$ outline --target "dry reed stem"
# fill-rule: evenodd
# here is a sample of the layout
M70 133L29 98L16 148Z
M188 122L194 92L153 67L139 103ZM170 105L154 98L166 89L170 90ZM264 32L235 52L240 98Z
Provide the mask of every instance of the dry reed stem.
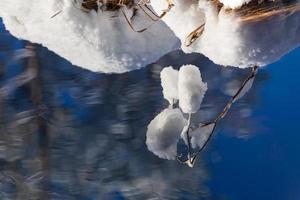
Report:
M300 11L300 3L296 3L298 2L289 5L275 4L275 5L270 4L262 5L262 7L256 8L244 8L240 10L236 11L239 16L240 14L240 21L243 22L255 22L262 21L269 18L279 16L277 15L284 14L286 18L287 17L295 13Z

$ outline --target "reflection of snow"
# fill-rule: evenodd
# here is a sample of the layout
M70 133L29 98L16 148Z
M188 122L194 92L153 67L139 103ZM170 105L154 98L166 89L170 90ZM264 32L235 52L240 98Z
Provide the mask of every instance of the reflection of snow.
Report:
M203 1L202 0L199 5L205 14L205 28L203 33L194 44L187 48L182 48L187 52L198 52L203 54L217 64L228 66L234 66L244 68L254 66L264 66L276 61L288 52L298 46L300 42L300 31L299 24L300 14L299 12L289 15L277 15L262 21L258 21L246 22L232 12L228 12L223 8L219 11L214 4Z
M162 158L171 160L176 158L177 152L177 143L179 139L181 131L187 122L184 118L180 110L178 109L165 109L158 115L152 120L148 126L146 143L149 150L159 157Z
M171 67L164 68L161 73L161 80L163 88L164 97L173 105L174 99L177 99L177 93L179 98L179 105L181 109L165 109L148 124L147 138L146 142L148 149L161 158L168 159L175 159L177 156L177 144L180 137L182 137L186 144L190 147L190 145L187 138L190 127L191 113L196 113L199 109L207 89L207 84L202 81L200 70L196 66L190 65L185 65L180 68L179 73ZM190 114L187 121L183 116L182 111ZM195 141L196 136L194 138Z
M179 106L181 109L176 109L177 115L172 116L173 109L167 109L165 110L152 120L148 127L147 138L146 142L149 150L161 158L168 159L172 159L177 158L178 161L192 167L197 159L199 155L211 139L217 125L227 114L235 102L241 98L251 89L259 67L253 67L249 75L245 79L243 82L239 81L239 87L236 85L231 85L226 93L231 96L223 108L218 111L220 112L209 119L204 119L203 116L197 118L191 121L192 114L198 112L203 99L207 90L207 83L203 82L199 68L193 65L184 65L179 69L178 80L178 92ZM239 117L244 119L251 115L251 110L244 110L243 114L240 114ZM177 71L170 67L162 71L165 76L169 69L171 73ZM182 113L188 113L189 115L187 120L183 117ZM177 145L183 148L185 144L187 149L181 148L177 149ZM230 74L226 74L225 77L229 78ZM183 142L178 141L181 137ZM168 87L164 87L164 89L169 89ZM174 86L174 82L170 85ZM194 125L195 121L198 125ZM180 125L177 124L179 121Z
M33 42L41 44L60 55L64 57L74 64L88 69L94 71L98 71L110 73L113 72L119 73L139 68L155 61L168 52L173 50L177 44L177 40L173 34L162 22L158 22L153 25L146 31L142 33L136 33L132 31L122 14L115 12L101 12L97 13L93 11L86 13L82 11L70 0L46 0L48 1L33 0L29 2L21 0L1 0L0 15L2 17L6 27L13 35L19 38L29 40ZM134 22L143 26L152 22L139 11ZM61 13L52 18L50 17L61 10ZM113 18L111 16L119 16Z
M178 101L178 85L177 87L178 81L178 70L176 70L171 67L167 67L162 70L160 75L161 79L161 86L162 84L164 98L172 105L177 99Z
M185 65L180 68L178 82L178 87L179 105L183 112L186 113L194 113L198 111L199 109L207 89L207 84L203 82L202 81L200 70L195 66L191 65Z

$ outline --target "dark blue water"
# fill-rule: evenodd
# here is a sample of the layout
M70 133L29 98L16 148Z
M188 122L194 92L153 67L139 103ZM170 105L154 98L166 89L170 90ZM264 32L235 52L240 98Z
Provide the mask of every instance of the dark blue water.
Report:
M0 31L0 199L78 199L82 200L103 199L199 199L262 200L300 200L300 128L299 124L300 100L299 78L300 70L300 48L296 49L277 62L259 71L254 84L249 93L236 103L217 127L215 134L192 169L175 161L162 160L150 152L145 145L147 125L168 104L163 99L160 83L159 73L164 66L172 65L178 68L183 64L191 63L200 67L204 81L208 82L208 90L201 111L192 119L197 122L206 122L214 118L222 109L230 97L228 93L243 81L250 71L233 68L224 68L216 65L203 56L195 54L185 55L179 51L170 53L154 64L142 69L119 75L109 75L93 73L79 68L41 46L36 46L37 56L33 59L15 59L29 42L17 40L7 33L1 23ZM34 73L26 73L32 65ZM25 74L28 79L19 76Z

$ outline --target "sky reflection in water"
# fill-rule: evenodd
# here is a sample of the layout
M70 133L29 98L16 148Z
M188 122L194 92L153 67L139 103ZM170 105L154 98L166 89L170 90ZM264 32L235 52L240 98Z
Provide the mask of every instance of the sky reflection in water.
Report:
M234 68L222 68L215 65L203 56L194 54L186 55L179 51L164 56L158 63L143 69L120 75L106 75L93 73L77 68L42 47L37 46L37 76L19 85L13 80L26 70L30 59L14 60L17 51L25 47L27 43L15 39L8 34L1 24L0 41L0 84L1 88L0 127L0 199L238 199L281 199L294 200L300 198L300 181L299 136L298 116L300 95L298 73L300 49L295 50L278 62L264 69L260 69L253 87L248 94L235 104L217 128L215 135L192 169L175 161L162 160L147 150L145 143L146 128L149 122L162 110L168 106L162 95L159 74L163 66L173 65L177 68L188 62L200 67L204 81L208 83L208 90L201 109L193 118L194 123L206 122L214 118L222 109L234 91L250 72Z

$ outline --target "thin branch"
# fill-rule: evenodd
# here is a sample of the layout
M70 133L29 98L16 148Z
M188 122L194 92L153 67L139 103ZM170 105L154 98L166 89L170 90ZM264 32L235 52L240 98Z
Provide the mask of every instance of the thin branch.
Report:
M258 67L256 66L254 66L250 74L244 81L241 86L238 90L230 99L225 106L221 113L211 122L205 124L201 126L202 128L213 124L214 126L211 132L210 133L208 138L203 145L198 151L198 152L186 160L183 161L177 158L178 161L182 163L188 164L189 166L193 166L196 160L196 159L202 151L207 145L211 139L213 134L214 134L217 124L219 123L221 119L223 119L230 109L234 103L238 100L239 96L242 92L248 82L252 80L256 75L258 71ZM188 140L190 139L189 137ZM190 143L189 141L188 144Z

